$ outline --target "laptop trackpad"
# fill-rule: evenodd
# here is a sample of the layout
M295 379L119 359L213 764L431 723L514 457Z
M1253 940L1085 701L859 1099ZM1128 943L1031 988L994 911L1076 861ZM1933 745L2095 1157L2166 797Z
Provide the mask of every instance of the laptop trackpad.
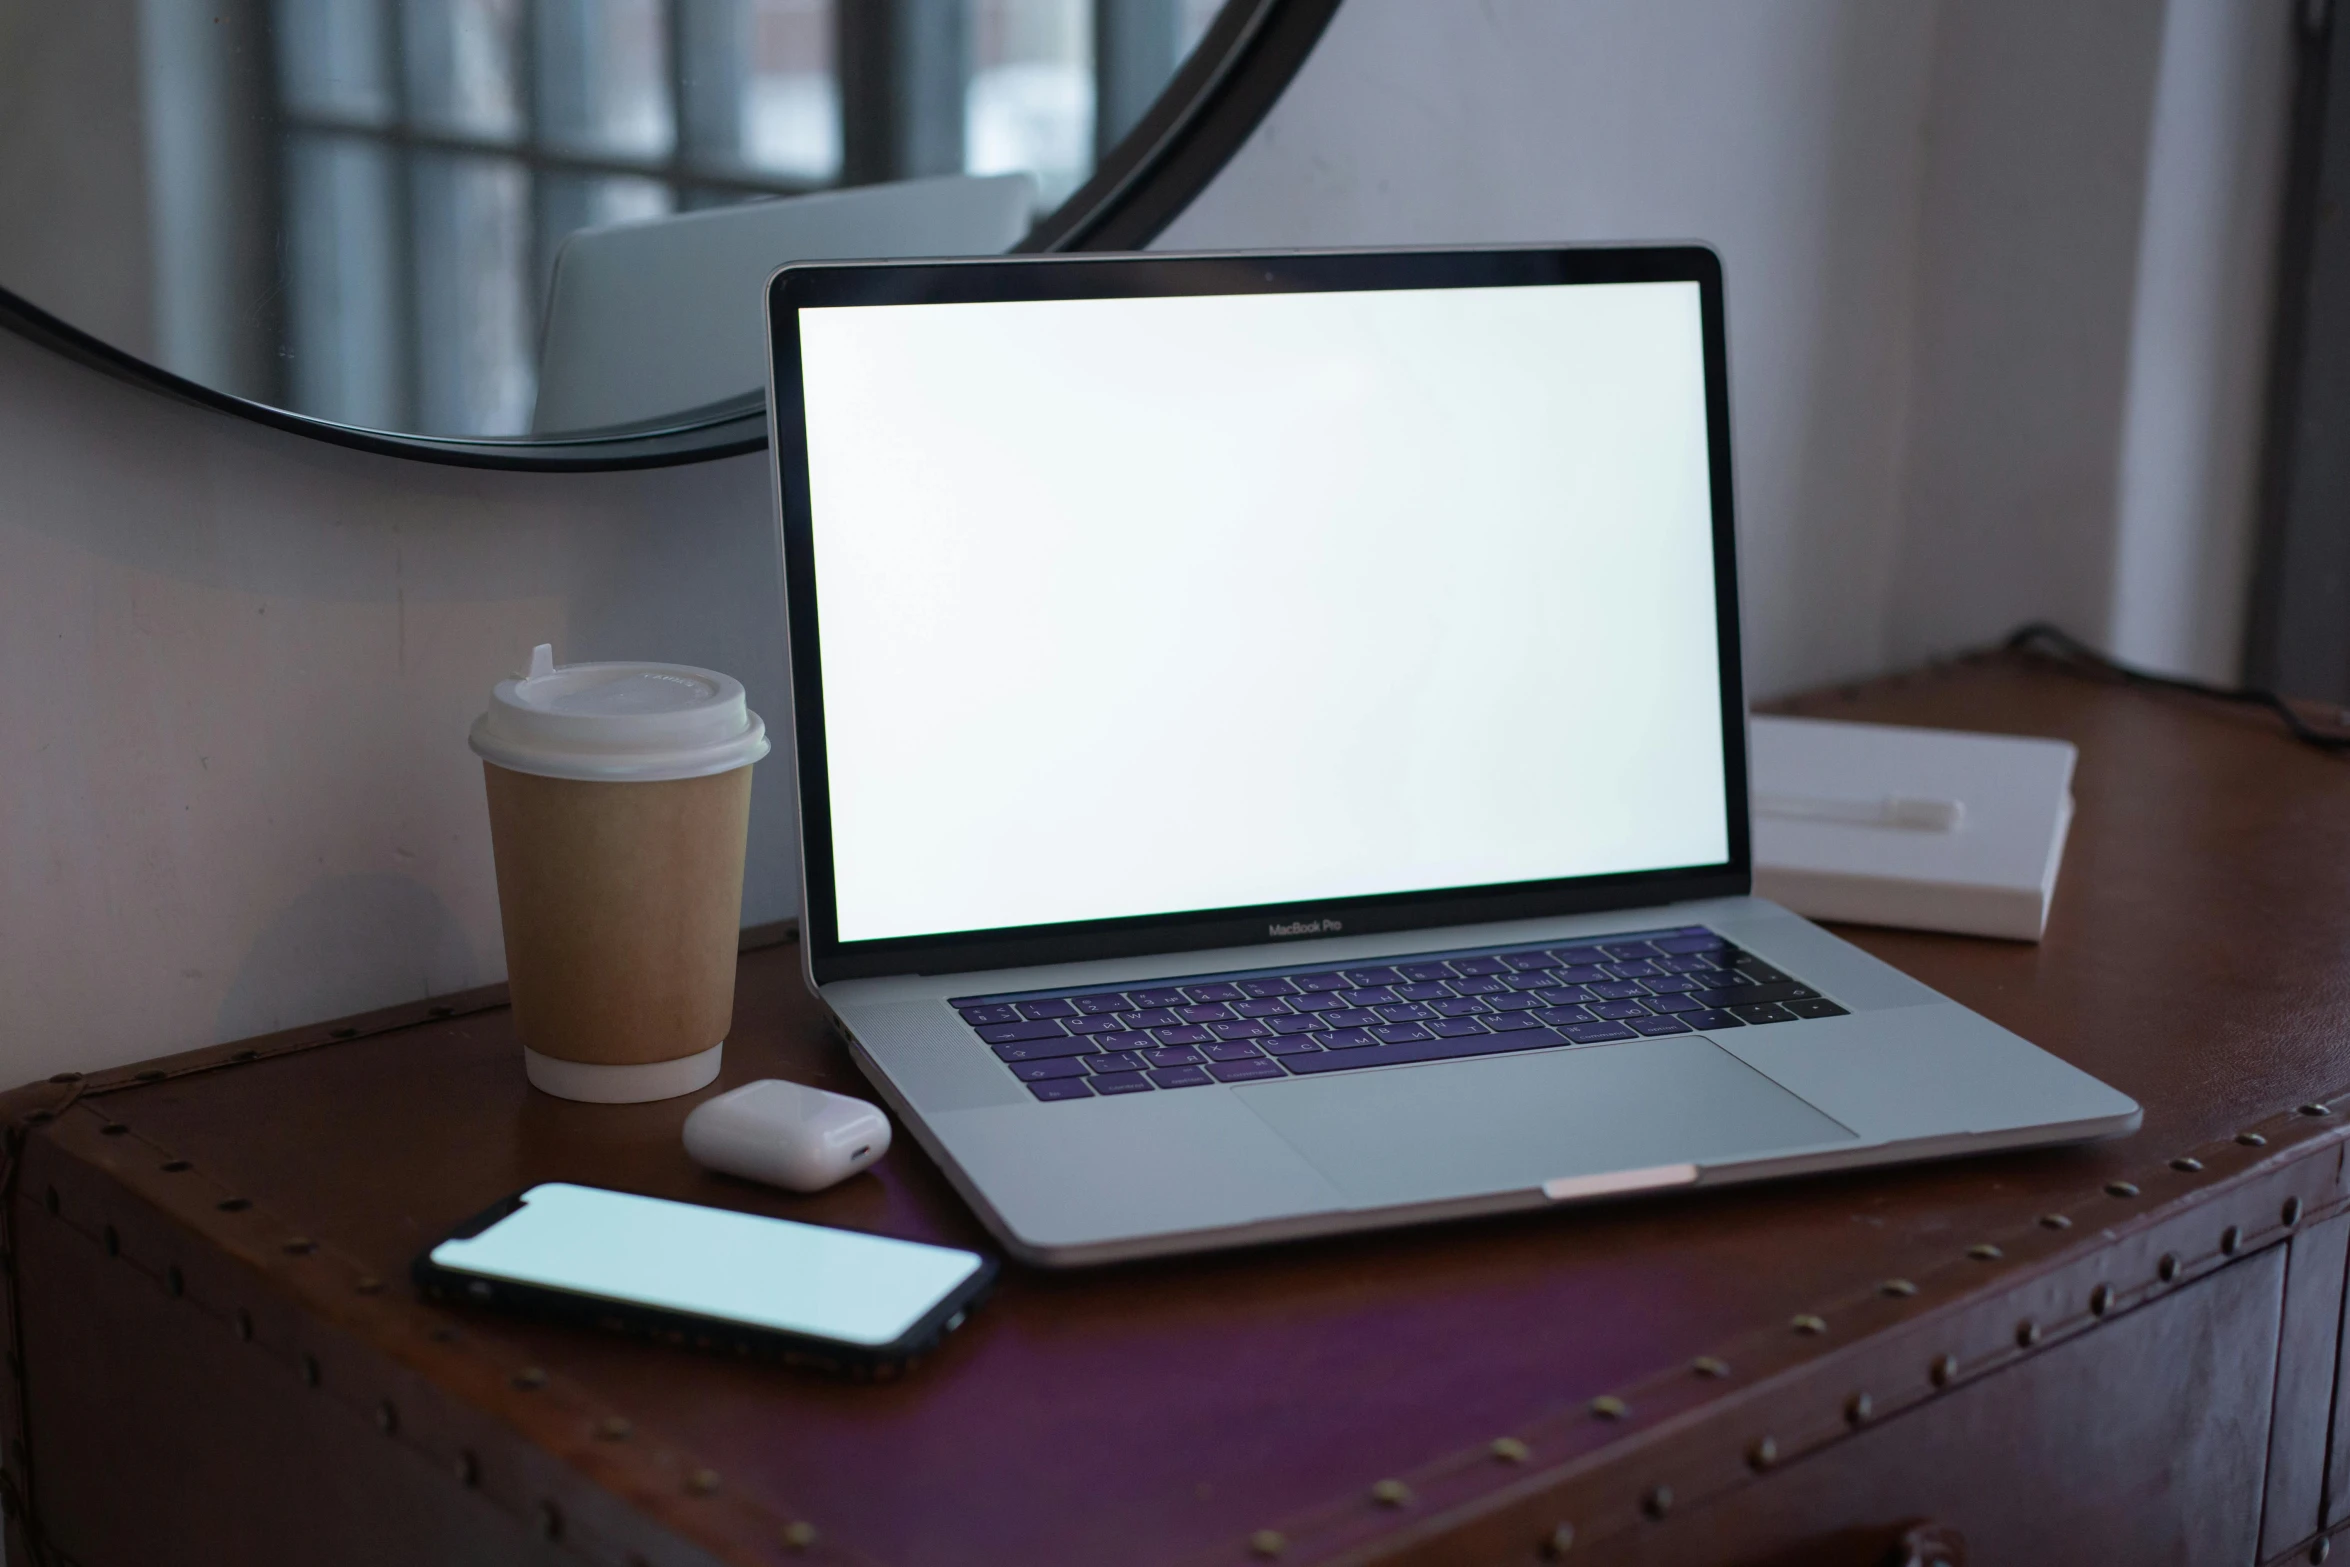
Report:
M1687 1162L1704 1164L1856 1140L1854 1133L1700 1036L1682 1035L1614 1045L1369 1070L1242 1086L1235 1095L1313 1163L1356 1206L1423 1202L1538 1186L1550 1179Z

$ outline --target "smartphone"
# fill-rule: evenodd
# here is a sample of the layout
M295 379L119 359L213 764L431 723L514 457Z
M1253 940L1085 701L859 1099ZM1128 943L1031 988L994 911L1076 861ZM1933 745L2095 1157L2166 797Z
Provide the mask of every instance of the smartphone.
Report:
M676 1344L867 1374L894 1369L928 1350L962 1323L996 1279L996 1261L978 1253L574 1184L548 1182L512 1196L465 1222L414 1262L413 1276L425 1295L563 1318Z

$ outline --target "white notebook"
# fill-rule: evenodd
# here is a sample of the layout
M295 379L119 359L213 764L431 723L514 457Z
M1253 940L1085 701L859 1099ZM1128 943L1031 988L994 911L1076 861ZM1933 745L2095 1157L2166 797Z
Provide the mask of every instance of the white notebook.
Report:
M2078 751L2067 742L1836 721L1759 717L1751 721L1755 892L1809 917L2031 940L2041 936L2073 811L2070 785Z

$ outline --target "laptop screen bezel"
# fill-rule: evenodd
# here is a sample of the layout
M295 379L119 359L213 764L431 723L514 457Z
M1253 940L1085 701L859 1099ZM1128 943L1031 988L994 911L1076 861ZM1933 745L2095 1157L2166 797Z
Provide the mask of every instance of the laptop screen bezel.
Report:
M1722 277L1717 255L1702 245L1627 247L1521 247L1019 257L964 261L794 264L772 277L766 297L770 347L770 440L782 554L802 851L802 939L812 980L970 972L1275 942L1285 937L1366 934L1586 913L1748 893L1751 887L1745 700L1741 667ZM1720 863L1547 880L846 942L839 939L823 701L818 599L797 311L804 308L1009 301L1641 282L1695 282L1701 305L1728 857Z

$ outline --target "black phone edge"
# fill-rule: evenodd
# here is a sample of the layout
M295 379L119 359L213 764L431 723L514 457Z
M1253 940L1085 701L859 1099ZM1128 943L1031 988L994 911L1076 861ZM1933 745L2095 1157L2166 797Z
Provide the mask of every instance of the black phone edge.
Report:
M423 1296L437 1303L497 1308L686 1348L827 1371L859 1378L891 1377L937 1347L986 1298L1001 1271L998 1258L972 1251L980 1265L896 1340L886 1345L859 1345L701 1315L448 1268L432 1261L432 1251L447 1240L471 1238L520 1208L528 1187L470 1216L427 1247L411 1264L411 1278Z

